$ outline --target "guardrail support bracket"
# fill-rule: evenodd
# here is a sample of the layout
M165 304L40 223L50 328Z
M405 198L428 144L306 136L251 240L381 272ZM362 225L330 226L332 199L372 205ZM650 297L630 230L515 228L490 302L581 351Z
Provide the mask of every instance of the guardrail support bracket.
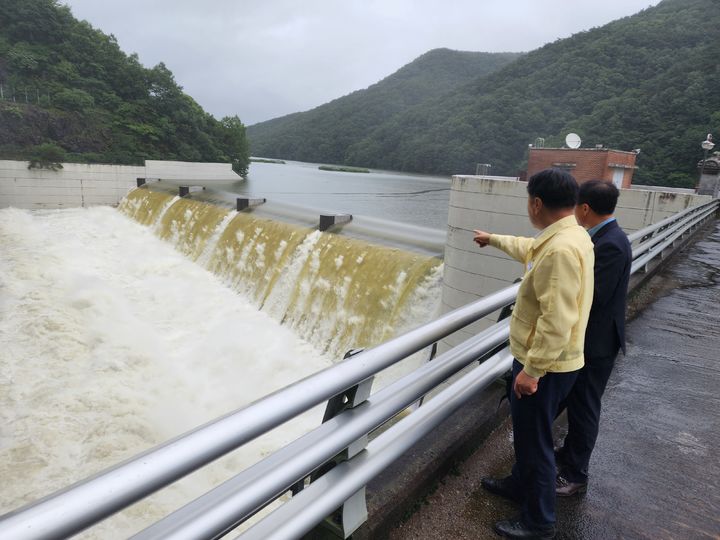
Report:
M348 539L368 518L365 486L343 503L342 507L324 520L310 533L304 538L337 538ZM328 401L323 419L323 423L329 420L344 411L358 406L366 401L370 395L374 377L369 378L335 396ZM311 482L318 478L342 462L351 459L366 448L369 436L365 435L350 444L347 449L340 453L310 476ZM364 349L352 349L345 354L344 360L362 351Z

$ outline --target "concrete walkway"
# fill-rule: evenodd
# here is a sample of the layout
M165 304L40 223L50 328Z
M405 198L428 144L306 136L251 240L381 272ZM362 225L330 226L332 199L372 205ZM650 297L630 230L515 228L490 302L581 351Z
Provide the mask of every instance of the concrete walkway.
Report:
M558 501L558 539L720 539L720 222L716 222L712 230L688 249L678 254L672 264L650 284L660 291L655 301L628 324L628 356L619 358L605 395L599 439L591 462L589 493L576 499ZM448 476L420 506L418 511L389 534L392 540L474 539L495 538L492 528L493 521L518 514L516 506L484 491L480 486L481 476L508 474L512 461L511 428L506 421L476 453L459 467L456 475Z

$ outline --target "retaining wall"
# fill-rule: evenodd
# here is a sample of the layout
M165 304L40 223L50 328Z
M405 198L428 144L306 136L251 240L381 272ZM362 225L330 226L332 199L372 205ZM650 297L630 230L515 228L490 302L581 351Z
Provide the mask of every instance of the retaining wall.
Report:
M197 163L147 160L144 166L134 166L64 163L62 168L56 171L44 169L28 169L28 162L0 160L0 208L11 207L33 209L80 207L96 205L117 205L130 189L135 188L137 177L185 180L237 181L241 178L232 171L230 163Z

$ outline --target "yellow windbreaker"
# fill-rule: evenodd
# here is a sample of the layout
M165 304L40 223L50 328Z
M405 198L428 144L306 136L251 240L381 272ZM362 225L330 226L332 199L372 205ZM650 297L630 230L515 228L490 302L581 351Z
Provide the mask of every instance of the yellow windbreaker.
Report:
M490 236L490 245L500 249L524 264L526 269L518 294L510 325L510 350L528 375L541 378L547 372L568 372L580 369L584 364L583 350L586 326L592 302L594 279L594 255L592 242L585 229L578 225L574 216L568 216L559 220L546 228L535 238L518 237L494 234Z

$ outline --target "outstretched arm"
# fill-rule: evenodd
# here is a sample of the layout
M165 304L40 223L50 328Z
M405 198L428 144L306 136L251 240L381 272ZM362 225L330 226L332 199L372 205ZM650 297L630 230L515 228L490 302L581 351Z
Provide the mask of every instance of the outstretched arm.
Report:
M513 258L525 264L528 251L532 246L534 239L532 238L504 235L493 234L479 230L475 230L473 239L481 248L490 245L503 251Z

